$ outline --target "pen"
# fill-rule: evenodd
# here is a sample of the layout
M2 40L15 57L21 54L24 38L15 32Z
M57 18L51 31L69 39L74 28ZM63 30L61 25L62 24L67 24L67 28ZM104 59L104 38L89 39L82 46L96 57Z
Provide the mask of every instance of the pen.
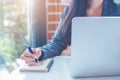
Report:
M24 40L24 45L27 46L28 49L31 54L35 54L34 53L29 45L29 43L25 38ZM35 58L35 62L38 63L39 63L39 62L38 58Z
M31 48L32 47L28 47L29 52L32 54L34 54L34 53ZM39 62L38 58L35 58L35 62L38 63L39 63Z

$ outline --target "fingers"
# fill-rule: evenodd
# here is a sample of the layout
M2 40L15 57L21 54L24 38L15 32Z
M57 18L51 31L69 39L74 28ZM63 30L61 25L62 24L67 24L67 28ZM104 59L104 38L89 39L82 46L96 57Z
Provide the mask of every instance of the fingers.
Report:
M35 54L36 53L36 49L34 48L32 48L33 53Z
M26 57L29 57L34 58L36 56L33 54L31 54L27 49L22 55Z
M21 59L24 59L22 60L29 62L27 61L32 61L32 62L36 60L33 58L22 56Z
M25 63L29 65L29 66L33 66L36 65L35 59L30 57L27 57L23 55L22 54L21 59L22 59L26 62Z
M39 58L41 55L41 50L38 48L36 48L36 52L35 55Z
M30 61L26 61L24 62L30 66L32 66L36 65L36 62L30 62L32 61L28 62Z
M31 54L28 50L27 48L21 56L21 60L22 58L25 62L25 63L31 66L36 64L35 59L35 58L39 58L41 55L41 50L38 48L33 49L31 50L35 53L33 54Z
M67 49L63 51L61 55L64 56L70 56L71 54L71 47L68 47Z
M42 61L37 64L36 62L32 62L26 61L25 63L29 65L30 66L34 66L34 65L38 66L43 65L43 62Z

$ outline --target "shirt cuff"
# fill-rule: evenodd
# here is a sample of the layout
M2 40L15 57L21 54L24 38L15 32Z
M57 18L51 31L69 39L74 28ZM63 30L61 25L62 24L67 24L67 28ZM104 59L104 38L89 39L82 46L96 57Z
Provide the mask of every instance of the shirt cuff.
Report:
M44 60L43 59L44 53L41 49L41 56L37 59L40 61Z

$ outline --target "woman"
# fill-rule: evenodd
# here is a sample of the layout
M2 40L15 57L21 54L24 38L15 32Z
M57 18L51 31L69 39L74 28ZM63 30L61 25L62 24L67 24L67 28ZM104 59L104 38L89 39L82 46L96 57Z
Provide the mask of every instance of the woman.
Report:
M44 46L40 48L33 49L34 55L29 53L29 52L27 49L21 56L21 57L28 65L32 65L31 66L36 64L35 60L33 59L36 57L38 57L39 60L43 60L47 58L50 58L51 57L60 55L61 53L66 47L68 44L70 47L71 43L71 26L72 18L74 17L81 16L85 17L83 16L120 16L120 6L117 4L113 2L115 1L111 0L72 0L72 1L69 7L66 7L61 17L60 24L58 25L58 29L57 29L55 34L54 37L51 42Z

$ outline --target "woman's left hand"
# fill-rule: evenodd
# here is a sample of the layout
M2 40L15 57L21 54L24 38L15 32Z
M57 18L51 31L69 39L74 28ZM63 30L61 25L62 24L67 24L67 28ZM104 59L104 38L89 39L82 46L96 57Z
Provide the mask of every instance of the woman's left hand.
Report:
M71 46L68 46L66 50L63 51L61 55L64 56L70 56L71 54Z

